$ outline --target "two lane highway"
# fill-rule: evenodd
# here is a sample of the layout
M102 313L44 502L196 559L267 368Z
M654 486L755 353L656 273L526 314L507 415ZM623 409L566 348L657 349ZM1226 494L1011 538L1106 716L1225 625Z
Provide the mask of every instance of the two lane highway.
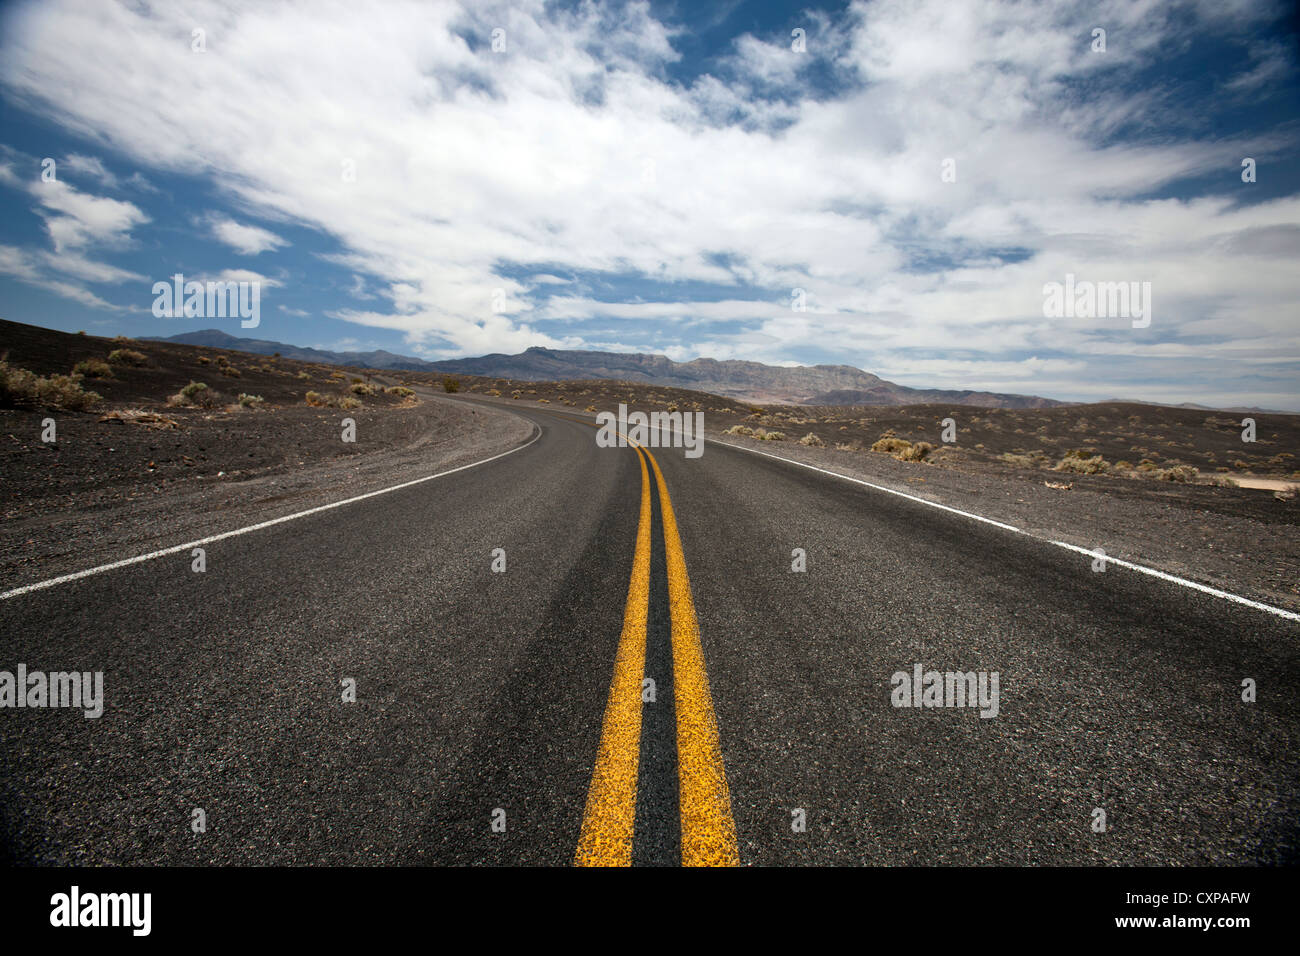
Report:
M187 554L160 558L0 601L0 669L104 671L105 715L42 709L0 711L0 808L7 857L37 863L1059 863L1200 863L1296 860L1300 656L1295 623L1115 567L1095 574L1086 558L975 521L712 442L697 460L673 449L597 448L591 423L539 410L518 410L541 430L534 444L475 468L210 545L207 572L193 573ZM999 675L997 716L968 707L897 707L892 674L922 669ZM1242 701L1242 679L1257 683L1258 700ZM505 572L492 571L496 548L505 549Z

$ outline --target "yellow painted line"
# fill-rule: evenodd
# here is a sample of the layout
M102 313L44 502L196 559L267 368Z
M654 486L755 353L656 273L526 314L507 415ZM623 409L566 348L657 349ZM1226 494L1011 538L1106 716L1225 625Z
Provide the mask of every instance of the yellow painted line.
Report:
M682 865L687 866L732 866L740 864L736 832L718 732L686 565L668 489L655 457L645 449L658 481L669 593L677 732Z
M651 537L651 500L645 460L638 448L642 485L639 522L632 570L627 597L623 627L605 712L601 741L592 778L574 862L579 866L630 866L632 861L642 714L642 681L644 676L649 592Z

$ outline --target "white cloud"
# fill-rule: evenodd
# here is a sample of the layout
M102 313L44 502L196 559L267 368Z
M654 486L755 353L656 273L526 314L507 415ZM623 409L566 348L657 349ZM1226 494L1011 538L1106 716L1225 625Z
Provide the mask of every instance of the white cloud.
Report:
M676 60L672 33L636 3L616 14L592 5L563 10L536 0L518 3L338 5L196 3L181 9L52 1L12 12L0 57L0 79L12 97L152 168L210 177L239 208L266 218L314 225L343 246L335 261L374 279L356 297L377 293L384 308L335 310L337 319L406 332L413 347L461 354L565 343L542 329L545 320L609 320L615 341L620 323L671 323L673 348L780 361L813 342L861 365L879 359L901 369L908 354L939 347L984 353L985 364L928 367L933 375L985 374L1045 391L1045 382L1107 375L1101 348L1125 333L1127 351L1173 370L1183 358L1156 351L1173 343L1209 351L1234 340L1284 342L1298 289L1286 232L1300 217L1290 199L1238 205L1237 199L1149 200L1153 191L1182 179L1231 169L1258 150L1259 138L1112 140L1111 136L1172 106L1161 90L1129 92L1133 71L1208 22L1221 35L1247 35L1258 7L1106 0L1098 5L908 2L854 3L845 19L809 25L809 54L793 53L785 37L741 37L724 77L669 83L662 68ZM1054 324L1041 317L1041 286L1068 273L1107 279L1150 279L1158 290L1154 332ZM631 276L667 289L662 301L603 304L586 292L533 302L550 271ZM64 198L50 234L62 248L124 236L135 221L127 208ZM802 55L855 80L834 97L808 95ZM738 296L722 302L677 302L676 285L692 281L738 286ZM224 241L251 254L273 248L274 234L232 222ZM1049 355L1063 349L1087 364L1086 371L1020 364L1010 352ZM178 40L198 21L208 26L208 52L198 56ZM1090 52L1091 28L1101 22L1111 31L1107 54ZM789 291L807 289L809 312L790 311ZM956 159L957 182L939 180L945 158ZM507 51L491 52L490 32L505 29ZM1024 249L1029 259L1003 262L997 248ZM502 263L527 270L527 283L504 277ZM1251 245L1250 268L1224 251ZM1258 72L1278 57L1268 48L1256 54ZM913 265L936 259L953 263L934 272ZM495 289L505 292L504 311L492 311ZM1295 143L1283 138L1267 145L1278 154Z
M33 159L6 148L3 152L5 163L0 165L0 183L21 190L38 200L37 212L45 221L55 251L26 250L10 246L0 247L0 273L92 308L119 311L123 308L109 302L81 285L57 274L88 282L112 284L144 279L139 273L86 257L85 248L95 244L118 246L128 243L130 229L149 220L134 204L82 193L61 180L46 182L36 175L25 180L14 171L16 164L39 168ZM113 178L95 159L74 155L62 164L77 167L102 180Z
M152 184L149 180L137 171L130 176L126 181L128 186L139 191L149 193L155 193L159 192L158 188Z
M31 185L30 192L42 206L38 211L45 220L47 230L57 252L79 249L93 243L111 245L122 245L129 239L129 230L149 221L149 217L132 203L84 193L58 179L49 182L37 181Z
M213 216L210 221L213 234L218 240L245 255L254 255L288 245L287 240L263 228L240 223L227 217Z
M353 274L353 283L349 290L349 294L353 299L366 300L377 298L367 291L366 284L364 277L360 275Z
M109 188L116 188L119 184L117 177L107 169L100 158L74 153L66 157L58 163L57 168L60 172L72 171L75 176L79 174L97 180L100 184Z
M55 254L46 252L41 255L41 261L51 269L68 274L87 281L99 283L119 283L131 280L145 280L144 275L106 263L91 260L72 253Z
M1262 42L1254 45L1251 50L1251 57L1255 62L1251 69L1238 75L1226 84L1226 89L1233 92L1245 94L1255 92L1261 87L1277 82L1287 75L1293 68L1292 58L1284 46L1276 42Z
M17 247L0 245L0 275L6 275L50 293L73 300L92 308L121 311L122 307L110 303L81 286L71 282L51 277L41 267L42 263L36 257Z
M282 282L251 270L243 269L225 269L214 275L201 275L192 278L196 281L206 282L210 281L227 282L244 282L257 283L266 288L273 288L282 286Z

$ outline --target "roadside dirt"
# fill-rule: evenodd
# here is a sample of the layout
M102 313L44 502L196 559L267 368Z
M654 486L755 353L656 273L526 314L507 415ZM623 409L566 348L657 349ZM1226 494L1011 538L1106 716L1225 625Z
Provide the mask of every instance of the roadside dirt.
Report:
M112 379L86 379L82 385L104 396L91 411L70 411L11 401L0 413L0 591L277 517L485 458L528 440L533 428L515 416L447 401L421 386L406 394L382 391L396 384L389 376L153 342L117 342L0 323L0 351L12 365L43 375L65 373L84 358L102 358L113 349L128 348L147 355L146 367L112 367ZM222 403L206 408L168 406L166 398L193 380L216 383L236 380L239 390L265 398L255 409ZM352 398L359 408L317 407L304 404L308 390L336 403ZM239 370L239 378L215 372L220 357ZM355 441L344 441L344 418L355 422ZM42 441L48 419L54 421L55 442ZM355 383L374 392L354 395Z
M190 346L98 339L0 322L0 352L12 365L43 375L66 373L76 363L125 348L144 354L143 365L110 364L110 377L82 381L104 397L92 412L54 410L12 400L0 405L0 587L7 588L278 516L492 455L528 440L533 428L507 411L527 405L587 416L625 404L640 411L702 411L709 436L806 462L1015 525L1038 536L1069 542L1284 607L1300 611L1300 499L1285 488L1299 476L1293 451L1300 443L1300 416L1256 415L1256 442L1243 442L1239 415L1118 403L1023 411L944 406L824 408L752 405L703 393L606 380L550 383L346 369ZM870 448L883 436L934 445L923 461L901 461ZM193 380L223 394L211 407L178 407L167 400ZM1103 459L1105 473L1083 474L1055 470L1069 456ZM767 441L725 432L736 426L785 436ZM443 400L449 390L489 401L486 406ZM1184 465L1199 470L1182 482L1158 478ZM343 418L356 421L356 443L342 441ZM954 419L957 441L942 442L943 419ZM42 442L43 421L55 421L57 442ZM1207 484L1226 476L1266 488ZM240 392L264 399L251 409L235 402Z
M1293 611L1300 611L1300 508L1295 498L1279 498L1268 490L1101 475L1062 474L1051 470L1015 467L952 453L917 462L901 461L886 453L870 451L865 440L809 447L791 439L804 433L790 430L785 440L771 441L724 433L733 424L762 422L747 406L728 414L720 404L704 408L706 432L709 438L799 461L1013 525L1037 537L1069 543L1146 566ZM568 383L543 405L523 398L489 397L494 404L559 408L566 413L595 416L586 406L612 411L629 396L623 387L599 393L588 383ZM945 418L950 409L881 409L883 420L861 427L872 441L880 437L877 427L921 440L927 426L933 439L939 438L936 416ZM662 405L639 393L634 407L644 411L665 410L672 405L689 408L682 395L669 395ZM580 403L563 404L575 391L585 391ZM1279 422L1277 442L1293 424ZM967 441L959 429L959 444Z

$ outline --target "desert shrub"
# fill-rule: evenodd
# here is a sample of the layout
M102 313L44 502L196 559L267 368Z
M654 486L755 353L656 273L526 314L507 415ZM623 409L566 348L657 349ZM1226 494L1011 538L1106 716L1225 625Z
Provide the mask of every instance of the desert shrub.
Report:
M108 356L108 361L114 363L134 366L138 367L143 366L147 363L147 356L143 353L130 349L115 349L110 352Z
M299 380L310 380L311 376L309 372L303 371L299 371L295 377Z
M1017 467L1035 467L1037 462L1031 457L1024 454L1003 453L999 456L999 460Z
M81 384L81 377L77 375L53 375L44 379L38 379L38 398L47 405L72 410L83 410L91 408L103 398L98 393L84 389Z
M305 403L310 406L317 407L329 407L332 403L329 397L315 391L308 391L305 396Z
M384 390L387 393L397 395L403 398L408 398L412 397L416 394L413 389L403 386L392 386Z
M221 366L220 371L222 375L229 377L241 377L241 371L235 366L226 364Z
M362 396L371 396L375 394L375 389L373 386L363 383L359 379L355 379L348 389L352 394Z
M113 378L112 368L104 360L91 358L84 360L76 364L73 369L73 374L79 374L85 377L94 378Z
M179 427L179 422L175 419L153 412L137 409L115 409L108 412L98 420L101 422L112 421L139 425L153 429L171 429Z
M81 385L82 376L78 374L41 377L26 369L10 365L6 358L0 357L0 395L8 401L30 403L73 410L88 409L101 400L101 396L94 392L83 389Z
M198 356L197 361L200 365L204 365L205 366L211 364L211 359L206 356Z
M500 390L495 388L491 388L485 393L490 396L494 396L498 397L502 394Z
M877 440L871 447L872 452L889 453L899 461L914 462L922 461L934 450L934 446L927 442L918 442L914 444L904 439L890 436Z
M1100 454L1089 457L1081 457L1072 452L1063 457L1054 468L1055 471L1082 474L1105 474L1111 469L1109 465Z
M751 436L755 435L754 430L742 424L736 424L725 430L724 434L730 435Z
M824 447L825 443L821 438L814 433L810 432L799 440L799 444L809 447Z
M211 407L217 404L219 400L219 395L205 383L192 380L189 384L185 386L168 400L168 404L179 405L193 405L203 407Z
M766 431L759 429L754 436L766 441L783 441L787 439L785 433L778 431Z
M453 378L445 378L443 381L444 393L457 393L460 389L460 385L459 381Z
M224 367L230 363L227 357L223 355L218 355L216 358L217 365L220 367Z
M1168 468L1159 470L1156 475L1159 480L1184 483L1196 481L1199 475L1198 469L1189 465L1181 464Z
M911 443L904 439L892 437L892 429L871 445L871 451L896 455L910 449Z
M536 400L540 404L549 404L549 400L545 398L540 398Z
M248 408L256 408L260 406L264 403L264 399L260 396L241 393L238 397L238 402L240 406Z
M349 378L350 383L354 384L358 384L363 383L364 380L360 377L353 376Z
M348 410L362 407L363 403L357 398L350 395L345 395L338 401L338 407L342 409Z

